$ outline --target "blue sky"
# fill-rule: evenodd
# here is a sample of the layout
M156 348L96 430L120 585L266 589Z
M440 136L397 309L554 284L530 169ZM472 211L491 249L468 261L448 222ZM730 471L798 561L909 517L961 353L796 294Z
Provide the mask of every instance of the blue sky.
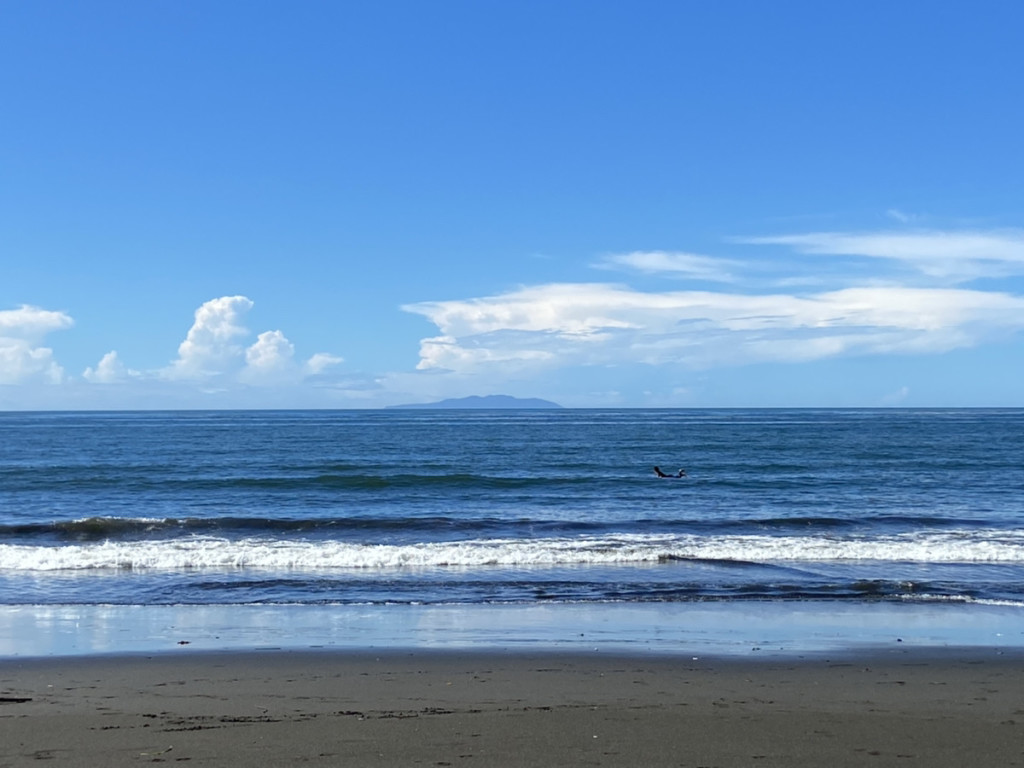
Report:
M1023 5L1015 2L512 2L44 2L7 0L0 10L0 409L369 407L490 393L553 399L567 406L1021 406L1024 377L1024 100L1021 95Z

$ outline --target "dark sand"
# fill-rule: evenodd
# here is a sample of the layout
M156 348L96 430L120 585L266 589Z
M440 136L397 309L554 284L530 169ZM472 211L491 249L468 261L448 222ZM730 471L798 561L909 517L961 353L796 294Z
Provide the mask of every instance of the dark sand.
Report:
M227 766L338 765L355 766L865 766L1024 766L1024 656L990 649L937 651L902 648L865 654L752 660L541 653L262 652L0 660L0 766L51 765L110 767L158 763Z

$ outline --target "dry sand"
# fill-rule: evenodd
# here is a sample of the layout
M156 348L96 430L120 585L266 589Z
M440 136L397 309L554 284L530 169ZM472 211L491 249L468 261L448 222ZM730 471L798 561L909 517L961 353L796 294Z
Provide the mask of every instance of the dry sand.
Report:
M1024 766L1024 656L987 649L934 651L902 648L855 655L752 660L541 653L259 652L0 660L0 766L48 765L111 767L158 763L219 766L734 766Z

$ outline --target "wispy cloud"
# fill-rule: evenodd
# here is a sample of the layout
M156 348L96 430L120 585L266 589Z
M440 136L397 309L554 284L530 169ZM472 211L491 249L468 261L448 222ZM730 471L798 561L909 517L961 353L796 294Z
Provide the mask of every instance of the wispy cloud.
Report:
M304 364L304 370L307 375L314 376L320 375L332 367L340 364L344 362L344 358L328 353L316 353Z
M891 208L886 211L886 216L903 224L907 224L919 222L923 217L918 215L906 212L896 208Z
M596 268L633 270L650 274L662 274L704 281L730 283L735 281L734 270L743 266L740 263L725 259L684 252L656 251L635 251L630 253L609 255L594 264Z
M805 254L860 257L895 262L931 278L952 282L965 282L985 277L995 278L1024 274L1024 230L990 231L944 231L924 230L911 232L893 231L857 233L837 232L821 232L740 238L734 241L751 245L783 245Z
M771 294L734 289L717 291L649 291L603 283L564 283L530 286L488 297L409 304L403 309L429 318L440 334L421 341L419 370L478 375L497 368L512 373L564 367L637 363L705 368L761 362L798 362L847 355L932 354L977 345L1024 329L1024 298L1015 294L957 285L978 278L1024 274L1024 233L1018 230L992 231L937 231L821 232L753 237L732 240L752 246L787 246L792 252L787 258L746 262L674 251L639 251L605 257L593 266L716 280L734 286L775 285ZM904 271L878 269L885 262Z

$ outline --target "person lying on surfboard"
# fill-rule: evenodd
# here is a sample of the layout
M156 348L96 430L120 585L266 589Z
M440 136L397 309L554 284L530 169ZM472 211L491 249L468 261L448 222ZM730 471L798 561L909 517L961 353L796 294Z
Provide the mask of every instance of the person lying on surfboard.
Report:
M671 479L686 477L686 473L685 469L679 469L677 475L671 475L664 473L658 466L654 466L654 471L657 476L661 478L673 478Z

